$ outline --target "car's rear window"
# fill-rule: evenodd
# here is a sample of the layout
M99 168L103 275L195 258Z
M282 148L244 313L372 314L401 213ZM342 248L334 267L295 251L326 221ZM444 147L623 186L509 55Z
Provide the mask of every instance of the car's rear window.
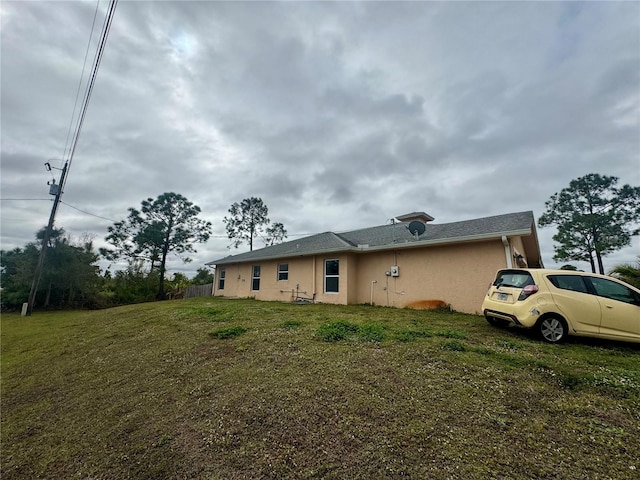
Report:
M499 272L496 279L493 283L494 286L512 287L519 288L523 288L528 285L532 285L536 283L535 282L531 275L527 272L523 271L511 271L507 270L505 271Z

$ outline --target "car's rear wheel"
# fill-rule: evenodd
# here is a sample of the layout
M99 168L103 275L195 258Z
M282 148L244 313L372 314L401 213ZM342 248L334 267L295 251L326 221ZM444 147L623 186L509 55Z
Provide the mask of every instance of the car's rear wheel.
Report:
M541 320L538 324L538 330L543 340L549 343L558 343L564 341L568 333L568 327L566 322L562 318L555 316L550 316Z

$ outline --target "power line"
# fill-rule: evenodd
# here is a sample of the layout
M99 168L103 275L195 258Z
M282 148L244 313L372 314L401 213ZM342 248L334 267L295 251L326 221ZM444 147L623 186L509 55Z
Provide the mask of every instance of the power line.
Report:
M78 142L81 130L83 125L99 67L101 63L107 39L111 26L118 0L111 0L108 12L103 25L103 29L101 39L96 54L90 81L87 86L85 97L80 117L79 117L68 160L69 167L70 169ZM66 183L66 178L59 188L63 189Z
M116 222L116 220L98 215L92 213L81 209L65 202L60 200L60 204L61 203L80 212L94 217L99 218L113 222ZM51 201L51 199L24 198L0 198L0 201Z
M92 39L99 7L100 1L96 2L96 7L93 20L90 34L86 49L84 58L83 67L78 85L74 106L70 122L62 158L64 159L66 156L72 129L73 125L73 120L75 116L81 89L82 84L84 77L85 70L87 63L87 59Z
M47 198L0 198L0 201L51 201L51 199Z
M59 202L78 211L85 214L98 218L106 220L113 222L116 222L116 220L91 213L69 204L63 201Z
M79 208L60 200L60 204L61 203L82 213L98 218L110 221L115 223L116 221L114 219L98 215ZM51 199L45 198L0 198L0 201L51 201ZM287 233L287 237L302 237L315 235L318 233ZM210 238L228 238L228 235L211 235Z
M108 14L106 16L101 39L94 63L91 78L88 84L83 104L73 139L69 157L64 163L61 174L59 183L56 189L49 189L54 192L55 196L48 224L43 236L41 249L26 307L23 311L23 314L30 316L32 312L36 294L42 273L43 266L50 236L52 231L56 213L66 182L68 169L70 168L77 145L79 137L85 117L98 70L101 62L104 49L115 11L117 0L111 0Z

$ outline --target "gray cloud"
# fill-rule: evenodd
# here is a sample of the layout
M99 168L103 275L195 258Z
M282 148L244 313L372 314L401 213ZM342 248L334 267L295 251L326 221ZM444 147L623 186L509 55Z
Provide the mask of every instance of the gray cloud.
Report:
M640 186L640 21L640 5L632 2L452 2L120 2L71 169L56 224L76 236L89 231L102 243L111 219L121 220L144 199L174 190L200 206L203 218L213 223L215 237L199 247L193 263L186 266L174 259L172 270L193 272L205 262L229 253L222 220L232 202L251 196L263 197L273 221L282 221L293 239L296 235L377 225L396 215L424 209L441 223L526 209L542 214L545 201L575 178L593 172L620 177L621 182ZM17 2L2 2L1 61L2 249L25 245L46 222L51 204L44 161L60 168L96 5L90 2ZM553 228L539 231L545 264L551 265ZM640 248L637 239L632 247L609 257L609 264L633 260ZM107 6L101 4L95 23L99 30ZM95 52L95 37L88 54Z

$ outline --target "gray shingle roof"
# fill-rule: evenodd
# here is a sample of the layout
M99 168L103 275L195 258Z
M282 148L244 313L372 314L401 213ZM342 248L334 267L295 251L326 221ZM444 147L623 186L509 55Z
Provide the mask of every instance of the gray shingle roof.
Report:
M213 265L221 265L233 263L329 253L333 253L371 249L399 248L433 244L451 243L478 238L490 238L505 235L526 235L531 233L534 223L533 212L527 211L443 224L427 223L425 233L416 239L409 231L406 223L385 225L338 233L326 232L236 255L229 256L207 263Z

